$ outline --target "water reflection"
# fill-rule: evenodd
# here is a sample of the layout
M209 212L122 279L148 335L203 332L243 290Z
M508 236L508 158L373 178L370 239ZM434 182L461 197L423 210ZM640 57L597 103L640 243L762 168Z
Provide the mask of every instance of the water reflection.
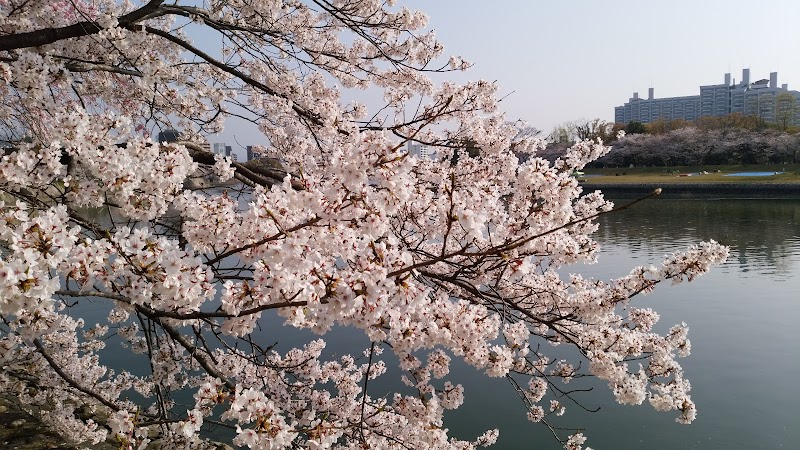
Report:
M567 270L602 279L624 276L634 265L659 264L664 254L680 251L701 240L717 239L732 247L728 262L692 283L675 286L662 285L652 294L634 299L636 306L653 308L662 315L656 331L663 333L672 325L685 321L689 326L693 353L681 362L692 385L692 397L698 405L698 419L690 426L676 424L672 414L655 412L650 406L617 406L604 383L589 379L575 380L596 389L580 398L587 407L601 406L601 413L586 413L574 404L559 426L586 426L587 444L596 449L754 449L797 448L800 436L797 408L800 398L797 382L800 370L800 297L800 201L776 200L677 200L661 199L637 204L630 209L602 217L595 237L601 245L598 264L571 267ZM543 429L527 422L508 386L471 375L469 368L456 371L466 378L466 404L446 422L456 436L471 437L476 429L497 426L501 431L498 449L561 448Z
M678 200L660 199L641 203L629 209L602 217L595 237L601 244L599 264L573 267L569 270L604 279L625 275L634 265L658 263L664 254L678 251L701 240L716 239L732 247L730 261L690 285L662 286L649 296L635 299L638 306L655 308L662 316L658 331L662 333L673 324L685 321L690 325L693 355L682 361L699 409L698 420L689 427L674 423L674 414L657 413L648 405L636 407L616 405L605 384L589 379L575 380L571 386L596 388L580 399L587 407L601 406L602 412L593 415L572 404L561 426L585 425L592 449L670 449L795 448L800 440L797 407L800 401L797 379L800 374L800 300L800 201L776 200ZM445 426L458 438L473 439L486 428L501 428L497 449L540 448L561 449L545 428L527 422L521 402L503 379L489 379L464 364L454 360L453 379L466 385L466 399L464 407L446 416ZM253 337L265 346L279 341L278 351L308 342L309 334L283 325L283 320L271 313L263 316ZM334 357L348 351L356 353L370 345L359 331L339 327L325 338L329 343L327 354ZM389 360L390 373L375 382L375 393L396 390L396 363ZM120 352L116 346L103 356L112 367L131 366L129 352ZM104 316L103 304L91 305L94 314ZM567 357L562 348L551 348L554 357Z
M771 276L774 281L786 281L795 269L792 258L800 253L800 200L691 200L657 199L640 203L631 208L602 217L596 238L607 245L618 246L632 253L669 253L702 240L714 239L731 247L731 257L721 270L737 270L745 276L751 271Z

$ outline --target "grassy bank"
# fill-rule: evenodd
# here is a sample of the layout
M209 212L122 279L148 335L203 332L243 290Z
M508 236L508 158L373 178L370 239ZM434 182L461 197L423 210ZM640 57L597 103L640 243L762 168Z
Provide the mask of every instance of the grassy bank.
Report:
M592 184L696 184L700 183L727 184L800 184L800 164L772 165L733 165L678 167L647 167L586 169L583 179ZM734 177L725 175L739 172L785 172L779 175Z

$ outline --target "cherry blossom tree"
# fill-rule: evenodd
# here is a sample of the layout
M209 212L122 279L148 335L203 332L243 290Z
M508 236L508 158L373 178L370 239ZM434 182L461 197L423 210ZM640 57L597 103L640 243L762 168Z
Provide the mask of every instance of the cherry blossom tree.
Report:
M660 134L645 134L627 135L615 143L611 151L592 164L614 167L626 167L631 164L638 166L687 166L737 164L784 164L797 162L796 150L800 144L800 136L772 129L758 130L750 130L738 128L704 130L694 127L686 127ZM554 148L546 154L561 155L557 151L562 149Z
M636 267L625 277L604 282L568 274L570 264L596 260L595 218L614 208L599 192L584 192L569 174L608 151L600 142L580 141L553 164L535 156L542 143L517 129L498 111L493 82L433 82L441 74L470 67L460 56L447 59L422 13L395 6L393 0L166 0L0 0L0 116L6 145L0 166L0 385L68 439L77 442L115 441L122 448L193 448L209 437L208 426L230 428L234 444L257 449L301 448L466 449L493 444L499 432L492 429L468 442L448 435L443 417L462 404L466 390L448 368L455 357L491 377L506 377L519 392L531 421L547 425L550 414L564 414L563 383L585 372L606 382L620 404L649 404L687 424L696 417L689 384L677 359L691 351L685 323L662 335L652 331L659 314L631 302L660 283L691 280L725 258L728 250L712 241L666 257L661 267ZM254 168L202 150L204 138L233 118L253 123L286 169ZM255 337L260 332L279 342L282 330L261 329L266 320L274 317L317 336L298 348L282 349ZM327 355L325 335L336 327L361 333L364 345L341 357ZM354 88L382 94L383 103L375 110L343 98ZM191 179L211 174L232 182L228 188L192 189ZM566 362L546 355L547 343L576 348L580 359ZM438 160L417 159L406 152L409 141L437 148ZM182 142L154 142L144 130L180 129ZM374 380L402 370L394 392L379 391ZM585 436L553 431L566 448L582 448ZM452 157L467 140L481 150L475 157ZM109 356L129 352L122 367L108 367ZM102 312L102 320L88 323L87 311ZM531 154L522 164L515 154Z

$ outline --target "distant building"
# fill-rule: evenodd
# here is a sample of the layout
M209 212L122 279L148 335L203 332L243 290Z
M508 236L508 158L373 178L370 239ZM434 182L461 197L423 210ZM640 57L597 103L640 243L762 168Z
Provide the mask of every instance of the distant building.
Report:
M778 87L777 72L770 73L770 78L751 82L749 69L743 69L741 83L732 82L730 73L725 73L723 84L700 86L700 95L655 99L654 88L649 88L648 98L640 98L637 91L624 105L615 107L615 122L620 123L640 122L647 123L659 120L670 120L681 119L692 121L704 116L723 116L735 113L746 115L754 115L767 122L777 122L782 116L788 118L789 124L800 125L800 110L797 106L800 102L800 91L789 91L787 83ZM796 100L792 102L779 101L778 95L789 94Z
M246 153L247 161L250 161L255 159L264 158L266 157L266 153L262 152L256 150L257 146L255 146L250 145L245 147L246 149ZM259 147L262 148L263 150L263 147Z
M176 142L180 140L180 134L177 130L171 129L165 129L167 130L160 131L158 135L158 143L165 143Z
M213 153L218 154L225 155L225 151L226 145L225 143L214 143L213 146Z
M256 147L251 145L252 146L246 146L246 150L248 161L256 159L263 158L266 156L263 152L257 151L256 152Z
M224 155L230 157L232 154L232 147L227 145L226 145L224 149Z
M409 142L407 146L409 154L420 158L435 159L437 154L436 150L422 144L418 143Z
M211 144L207 142L203 142L205 143L201 143L200 146L201 147L207 152L211 152Z

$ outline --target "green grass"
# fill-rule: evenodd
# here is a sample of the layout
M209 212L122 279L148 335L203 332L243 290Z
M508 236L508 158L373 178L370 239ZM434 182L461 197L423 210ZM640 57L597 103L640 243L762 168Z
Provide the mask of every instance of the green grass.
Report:
M593 184L614 183L629 183L633 184L660 183L680 184L685 183L744 183L767 184L800 184L800 164L790 164L782 165L767 164L763 165L733 165L711 166L673 167L645 167L623 168L584 169L585 175L594 175L585 179ZM785 172L784 174L762 177L730 177L724 175L738 172ZM685 174L693 174L686 177Z

